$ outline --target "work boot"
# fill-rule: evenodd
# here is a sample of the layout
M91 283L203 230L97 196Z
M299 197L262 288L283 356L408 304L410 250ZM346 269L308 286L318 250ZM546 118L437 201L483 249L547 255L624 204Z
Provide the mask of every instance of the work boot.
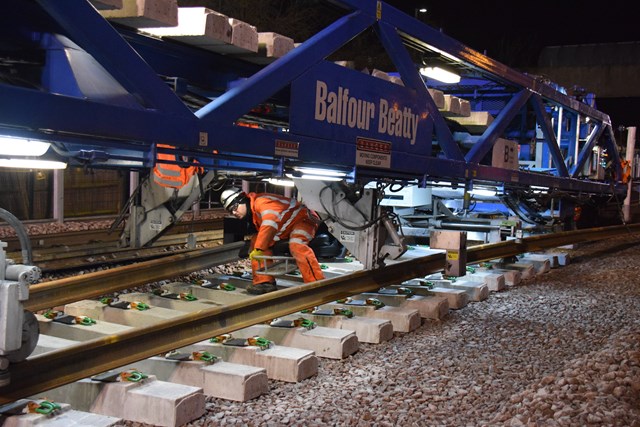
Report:
M277 290L275 283L266 282L247 287L247 293L254 295L259 295L271 292Z

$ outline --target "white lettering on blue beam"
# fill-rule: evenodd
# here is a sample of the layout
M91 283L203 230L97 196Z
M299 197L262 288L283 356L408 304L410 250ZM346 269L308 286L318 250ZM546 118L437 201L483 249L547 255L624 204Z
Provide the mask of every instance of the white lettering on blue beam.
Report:
M372 128L377 130L380 135L387 136L393 136L408 139L412 146L416 141L416 137L420 114L414 114L411 108L406 106L401 109L394 105L390 105L388 100L380 98L378 111L375 103L351 95L349 89L338 86L337 91L330 91L326 82L317 79L316 85L315 108L315 120L331 124L368 131ZM372 127L370 123L377 118L377 127Z

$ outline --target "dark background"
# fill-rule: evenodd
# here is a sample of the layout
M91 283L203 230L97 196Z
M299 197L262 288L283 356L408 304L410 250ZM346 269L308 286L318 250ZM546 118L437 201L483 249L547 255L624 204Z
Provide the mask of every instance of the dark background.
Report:
M422 7L428 8L426 14L418 14L418 18L432 27L439 28L446 34L476 50L513 67L535 66L541 49L545 46L640 41L640 15L630 8L636 2L612 1L593 2L565 0L526 2L501 0L481 1L425 1L389 0L387 3L413 16L416 9Z

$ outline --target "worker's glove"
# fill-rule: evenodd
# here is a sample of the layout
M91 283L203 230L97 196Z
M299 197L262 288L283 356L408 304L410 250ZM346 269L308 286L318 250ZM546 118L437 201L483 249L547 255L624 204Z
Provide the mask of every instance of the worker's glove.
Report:
M260 249L254 249L250 252L249 257L252 260L257 259L254 257L259 256L264 256L264 251Z

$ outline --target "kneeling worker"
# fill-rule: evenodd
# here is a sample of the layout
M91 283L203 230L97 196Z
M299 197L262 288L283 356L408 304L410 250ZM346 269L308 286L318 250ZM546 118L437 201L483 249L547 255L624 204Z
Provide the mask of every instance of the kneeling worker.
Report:
M315 213L294 199L270 193L245 193L237 188L230 188L223 191L221 195L221 202L224 208L238 219L252 220L258 232L252 239L250 255L253 277L253 285L247 289L248 293L257 295L277 290L273 276L256 273L265 262L259 261L254 257L272 255L272 247L279 240L289 240L289 250L294 258L305 283L323 279L324 275L313 251L308 245L314 236L320 220Z

